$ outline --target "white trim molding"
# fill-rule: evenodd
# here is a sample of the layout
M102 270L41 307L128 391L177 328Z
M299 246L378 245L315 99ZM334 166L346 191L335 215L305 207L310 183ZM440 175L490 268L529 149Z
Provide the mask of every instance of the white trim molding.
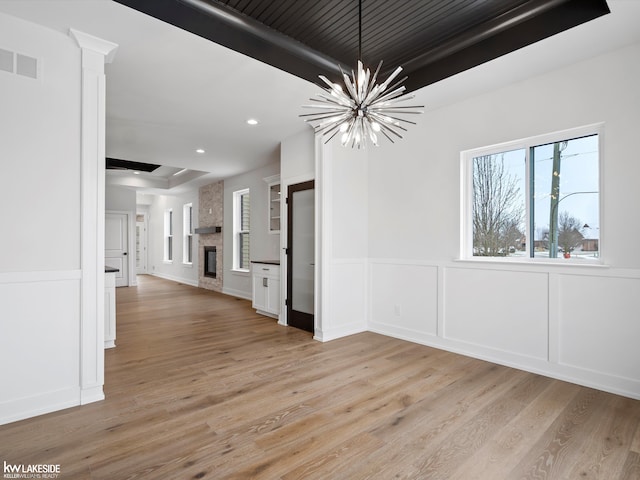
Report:
M104 64L112 61L118 46L113 43L70 28L69 35L76 40L82 52L81 67L81 212L81 262L82 278L81 282L80 375L80 405L103 399L104 369L104 256L105 210L105 85Z

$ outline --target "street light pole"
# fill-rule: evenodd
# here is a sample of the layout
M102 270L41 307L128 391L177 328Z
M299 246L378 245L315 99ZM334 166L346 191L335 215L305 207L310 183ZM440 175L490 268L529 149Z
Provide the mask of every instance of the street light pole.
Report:
M566 142L556 142L554 144L552 173L550 218L549 238L550 242L549 247L549 258L556 258L558 251L558 211L557 207L560 200L560 178L561 156L561 152L565 148L561 148L561 144Z

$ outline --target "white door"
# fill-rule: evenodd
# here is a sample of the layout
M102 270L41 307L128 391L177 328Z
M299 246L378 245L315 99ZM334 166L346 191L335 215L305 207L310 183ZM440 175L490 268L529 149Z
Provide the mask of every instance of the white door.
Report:
M136 228L136 274L147 274L147 247L146 224L144 220L144 215L137 215Z
M115 275L116 279L116 287L124 286L128 286L128 214L124 213L106 213L105 226L105 266L113 267L119 270Z

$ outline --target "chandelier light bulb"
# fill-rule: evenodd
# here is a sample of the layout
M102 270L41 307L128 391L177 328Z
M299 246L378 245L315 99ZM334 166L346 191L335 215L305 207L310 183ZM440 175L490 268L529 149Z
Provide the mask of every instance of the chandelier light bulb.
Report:
M365 69L362 62L358 61L357 72L352 71L350 77L341 70L345 88L322 75L318 76L327 87L322 87L324 91L310 100L316 104L302 106L316 110L318 112L300 115L307 122L314 126L316 133L320 133L327 138L326 143L341 132L341 143L345 146L351 144L351 148L365 148L367 139L375 146L379 146L377 133L381 133L394 144L392 137L403 138L399 131L407 131L403 124L416 124L403 116L421 113L422 106L409 106L400 103L415 97L405 93L405 87L400 85L408 78L406 76L391 86L391 82L402 72L402 67L398 67L383 83L377 85L376 81L382 65L381 61L372 76L369 68Z

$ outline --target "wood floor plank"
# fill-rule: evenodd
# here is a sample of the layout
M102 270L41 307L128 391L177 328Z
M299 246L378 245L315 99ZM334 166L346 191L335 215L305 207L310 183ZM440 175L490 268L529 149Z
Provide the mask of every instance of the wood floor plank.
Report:
M354 436L348 439L336 447L309 460L282 476L282 480L297 480L303 478L307 480L324 480L328 478L344 478L344 472L345 468L354 464L365 463L367 458L371 455L385 447L386 444L376 437L368 433L364 433Z
M568 478L567 473L580 459L580 453L589 434L593 434L600 416L607 410L611 415L614 410L613 405L606 405L614 398L601 392L586 388L581 388L578 394L571 401L539 441L534 445L530 452L516 468L510 474L519 478L533 479L542 478Z
M509 474L514 468L522 457L527 454L532 444L549 428L552 423L576 394L578 388L574 385L557 381L549 381L543 391L524 406L520 413L509 422L498 432L480 449L464 461L460 465L451 476L451 480L480 480L484 478L509 478Z
M63 480L251 479L282 480L313 479L409 479L488 480L582 478L640 480L640 402L408 342L368 332L325 343L314 341L309 333L279 325L272 319L256 314L248 301L153 277L141 276L137 287L117 288L118 347L105 351L105 400L0 427L0 460L19 464L60 463Z
M630 452L622 469L619 476L619 480L640 480L640 454L634 452Z
M640 424L638 424L633 438L631 443L630 450L635 453L640 454Z

